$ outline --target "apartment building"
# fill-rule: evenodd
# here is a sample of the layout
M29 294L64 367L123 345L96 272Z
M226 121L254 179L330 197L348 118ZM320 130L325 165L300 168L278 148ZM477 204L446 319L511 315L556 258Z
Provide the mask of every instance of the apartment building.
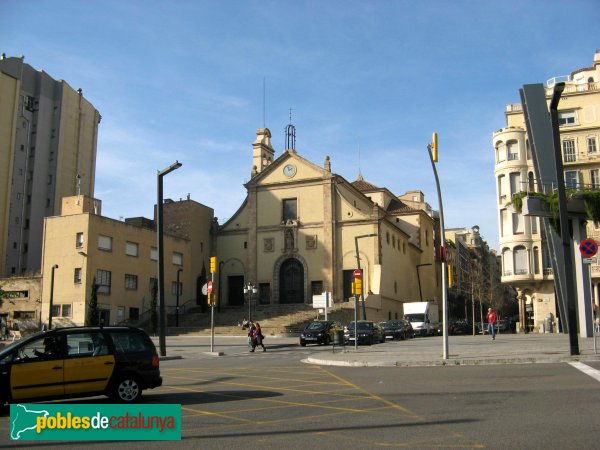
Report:
M18 276L39 273L41 268L43 226L45 217L59 215L62 197L80 194L93 197L94 191L97 136L100 114L89 101L84 98L81 89L75 90L64 80L55 80L45 72L37 70L24 62L24 58L7 57L3 54L0 60L0 277Z
M48 323L51 293L53 326L83 325L93 285L96 284L100 320L105 324L121 323L127 320L135 321L150 310L152 287L157 277L157 238L154 219L136 218L121 221L101 216L101 201L82 195L63 198L61 215L47 217L44 222L43 273L41 312L41 323ZM210 256L210 232L213 225L213 209L189 199L179 201L165 200L164 207L165 229L164 244L165 302L167 313L175 314L178 299L181 311L207 303L201 289L206 282Z
M546 240L538 218L517 213L510 205L512 196L518 192L542 190L551 193L554 186L542 186L536 181L531 153L526 132L524 115L521 104L509 104L505 110L506 126L493 133L493 145L495 153L495 173L502 268L502 281L516 288L520 301L521 329L525 331L548 331L548 318L556 328L557 305L554 292L554 279ZM546 99L549 104L555 83L564 81L566 85L559 106L560 137L566 189L600 188L600 52L596 51L592 66L576 70L569 75L549 79L546 83ZM600 283L600 266L592 265L593 301L598 309L598 287ZM589 237L600 239L600 224L588 222L587 232Z

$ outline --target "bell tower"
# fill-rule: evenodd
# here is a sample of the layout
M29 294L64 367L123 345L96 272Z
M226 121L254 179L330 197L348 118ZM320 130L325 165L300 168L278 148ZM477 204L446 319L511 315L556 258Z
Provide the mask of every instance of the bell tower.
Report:
M260 173L274 161L274 150L271 144L270 137L271 139L271 131L267 128L259 128L256 133L257 137L253 143L253 165L251 173L251 177L253 177Z

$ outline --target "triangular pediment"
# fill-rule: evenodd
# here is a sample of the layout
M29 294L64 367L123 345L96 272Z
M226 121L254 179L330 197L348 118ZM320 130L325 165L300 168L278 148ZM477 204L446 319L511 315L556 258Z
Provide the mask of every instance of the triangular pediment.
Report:
M331 176L331 173L323 168L300 156L293 150L287 150L260 173L253 177L246 185L247 188L254 186L261 186L281 184L293 182L299 182L307 180L321 179L326 176Z

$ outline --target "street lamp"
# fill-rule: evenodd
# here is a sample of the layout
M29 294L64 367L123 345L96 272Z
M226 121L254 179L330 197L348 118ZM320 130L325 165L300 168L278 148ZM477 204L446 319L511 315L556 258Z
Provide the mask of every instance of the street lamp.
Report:
M54 264L51 269L51 283L50 288L49 309L49 320L48 329L50 330L52 326L52 311L53 305L54 287L54 283L55 269L59 268L58 264Z
M177 169L183 165L177 161L165 169L157 172L157 244L158 250L158 284L159 306L160 313L159 336L160 356L166 356L166 318L165 309L164 286L164 256L163 248L164 244L163 239L163 177L169 173Z
M250 282L249 281L245 287L244 285L244 293L248 295L248 321L251 321L251 314L252 298L253 294L257 294L257 288Z
M443 323L443 358L444 360L448 359L448 308L447 301L446 258L445 235L443 208L441 190L436 165L437 160L438 162L438 138L437 133L433 133L432 139L432 143L428 144L427 147L434 174L436 184L438 199L440 214L440 236L442 272L442 301Z
M181 268L180 267L177 271L176 292L176 327L179 327L179 306L180 286L180 273L181 273L183 269Z

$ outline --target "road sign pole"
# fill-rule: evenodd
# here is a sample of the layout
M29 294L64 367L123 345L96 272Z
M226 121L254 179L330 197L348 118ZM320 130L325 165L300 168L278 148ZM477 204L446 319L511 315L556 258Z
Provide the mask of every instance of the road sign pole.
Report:
M207 283L207 288L211 311L211 353L214 352L214 299L212 295L214 275L214 271L211 274L211 281Z

